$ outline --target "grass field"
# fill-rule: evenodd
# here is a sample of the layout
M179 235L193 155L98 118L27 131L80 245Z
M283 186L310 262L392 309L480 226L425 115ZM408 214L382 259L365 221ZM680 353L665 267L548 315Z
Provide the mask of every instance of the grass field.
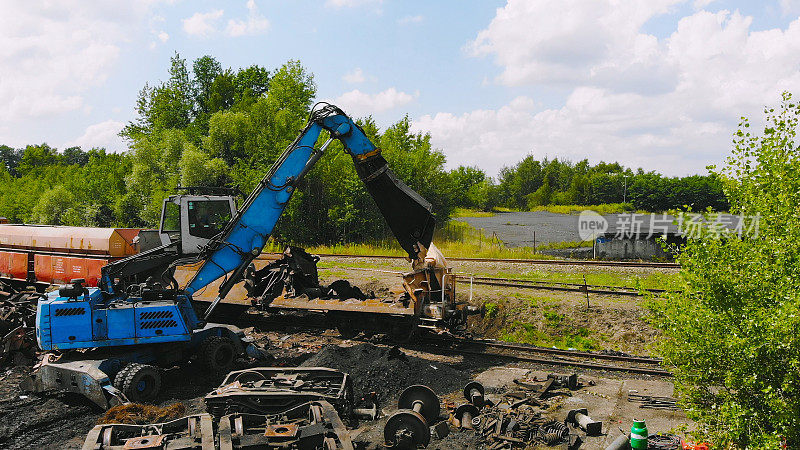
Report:
M502 242L495 238L488 237L466 223L457 221L450 221L446 226L436 230L433 241L440 250L448 257L506 258L531 259L552 259L552 257L535 252L532 247L507 248ZM387 239L378 242L370 243L359 243L324 245L305 247L308 252L319 254L333 254L395 256L408 256L394 239ZM266 247L265 251L278 252L284 250L278 245L272 242ZM558 243L551 247L537 247L537 250L548 248L564 248L556 245L572 245Z
M635 210L632 204L628 203L616 203L612 204L590 205L552 205L535 207L532 211L544 211L559 214L572 214L579 213L585 210L590 210L602 215L623 213L628 212L634 212Z

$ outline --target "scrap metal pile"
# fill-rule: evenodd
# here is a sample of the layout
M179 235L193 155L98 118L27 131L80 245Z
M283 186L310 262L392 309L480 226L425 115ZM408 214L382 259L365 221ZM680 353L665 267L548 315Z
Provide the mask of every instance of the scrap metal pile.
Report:
M0 282L0 366L10 363L16 363L15 358L31 359L35 356L36 348L35 330L36 300L41 294L31 290L19 291L7 284Z
M144 425L116 424L97 425L88 434L82 449L123 449L140 448L224 450L264 448L268 449L327 450L351 450L353 446L340 414L348 421L352 410L352 387L348 375L328 368L267 368L249 369L231 372L220 387L205 397L207 413L188 416L168 422Z
M251 264L246 273L244 285L249 297L253 298L255 304L263 307L267 306L279 296L297 297L305 295L309 298L336 298L344 300L353 298L361 300L374 297L374 293L369 296L345 280L338 280L327 286L320 285L316 264L319 260L319 256L309 254L303 248L289 246L280 258L257 271Z
M465 332L468 315L481 314L481 309L457 301L455 292L456 278L441 252L431 243L422 261L415 261L412 265L412 271L402 275L402 289L377 297L374 292L365 292L344 280L337 280L327 285L320 285L317 268L318 256L312 255L297 247L288 247L281 257L258 270L252 264L246 272L244 286L253 305L272 311L324 311L343 337L350 339L361 332L388 333L396 343L408 341L419 327L461 333Z
M324 401L313 401L298 405L284 412L264 415L237 413L222 416L216 424L210 414L192 415L164 423L143 425L113 424L98 425L91 430L83 446L83 450L106 449L132 449L136 448L224 450L243 449L353 450L347 431L332 405Z
M566 444L568 449L577 448L583 443L582 435L595 436L601 433L602 423L592 420L585 409L571 410L563 422L544 417L541 410L548 407L549 400L561 396L570 396L572 391L581 387L575 374L565 375L551 374L544 380L514 380L515 389L507 391L492 399L487 397L483 386L477 382L470 382L464 389L464 396L467 402L452 409L451 422L459 428L474 431L489 449L493 450L517 448L524 448L531 445L547 445Z

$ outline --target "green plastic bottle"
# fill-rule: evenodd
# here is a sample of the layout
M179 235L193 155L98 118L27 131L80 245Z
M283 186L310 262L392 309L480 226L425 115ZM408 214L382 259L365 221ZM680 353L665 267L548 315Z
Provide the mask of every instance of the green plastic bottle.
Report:
M634 420L632 428L631 427L630 444L631 448L635 450L647 450L648 446L648 431L644 420Z

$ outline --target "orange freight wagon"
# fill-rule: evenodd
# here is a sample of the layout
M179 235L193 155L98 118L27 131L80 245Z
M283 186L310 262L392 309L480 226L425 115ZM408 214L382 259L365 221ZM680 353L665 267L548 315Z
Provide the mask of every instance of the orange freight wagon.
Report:
M61 284L68 283L71 279L81 278L85 279L88 286L96 286L99 280L101 268L107 264L108 260L92 258L60 256L37 254L34 257L34 270L37 281L52 284Z
M96 286L99 279L101 268L110 262L135 254L137 250L134 241L141 229L51 226L7 224L0 224L0 277L20 282L33 282L41 284L53 284L68 283L71 279L84 278L89 286Z
M28 254L19 252L0 251L0 277L4 277L25 280L28 272Z

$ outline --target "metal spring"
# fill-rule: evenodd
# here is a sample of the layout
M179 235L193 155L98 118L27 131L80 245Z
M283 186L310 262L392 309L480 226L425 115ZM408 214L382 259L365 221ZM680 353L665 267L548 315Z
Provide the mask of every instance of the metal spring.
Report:
M553 421L546 424L541 427L543 433L548 434L554 433L558 435L561 439L566 438L569 434L569 430L567 426L561 422Z
M560 434L561 433L554 432L545 433L542 437L546 444L547 445L552 445L561 442L563 438Z

